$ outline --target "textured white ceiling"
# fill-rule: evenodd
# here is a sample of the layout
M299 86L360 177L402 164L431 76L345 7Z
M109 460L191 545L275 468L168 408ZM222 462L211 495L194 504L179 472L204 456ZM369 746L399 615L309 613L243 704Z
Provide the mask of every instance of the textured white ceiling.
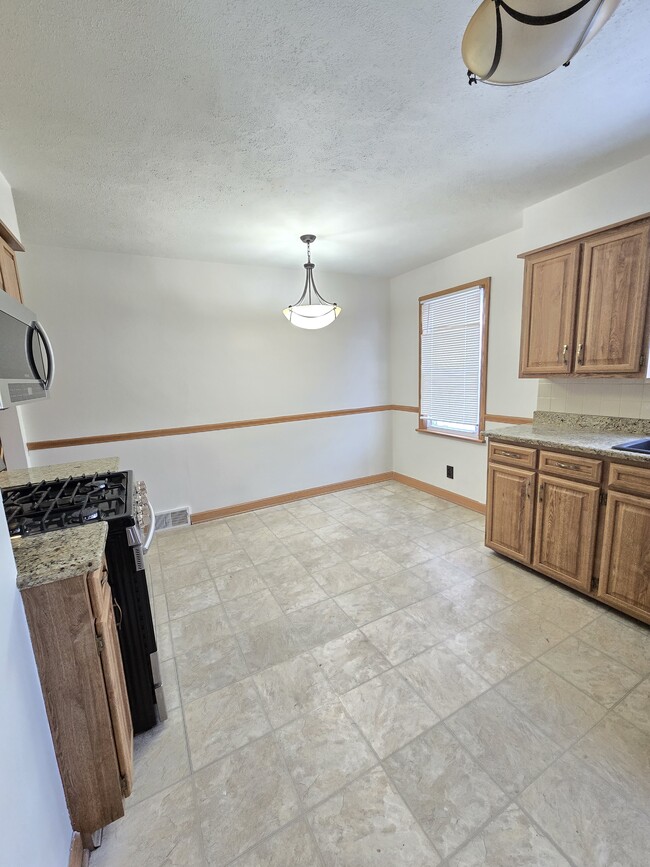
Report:
M515 88L469 87L460 55L462 32L479 0L266 0L75 0L4 0L0 28L0 167L14 188L24 241L232 262L301 263L304 250L296 236L309 230L319 236L313 259L324 269L393 275L516 227L524 207L650 151L650 2L624 0L615 17L571 65L534 84Z

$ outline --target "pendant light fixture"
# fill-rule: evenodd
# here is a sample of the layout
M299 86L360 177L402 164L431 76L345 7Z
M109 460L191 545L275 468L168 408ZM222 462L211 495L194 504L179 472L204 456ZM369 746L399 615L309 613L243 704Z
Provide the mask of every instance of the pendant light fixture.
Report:
M300 235L300 240L307 244L307 261L304 265L306 272L306 278L303 293L297 302L284 309L283 313L292 325L305 329L320 329L334 322L342 310L337 304L328 302L321 296L316 287L313 276L314 265L311 261L310 252L310 245L316 240L316 236L312 234Z
M545 76L561 66L568 66L573 57L593 38L615 11L621 0L507 0L483 0L468 24L462 42L462 56L468 70L469 83L483 82L498 85L511 85L527 83Z

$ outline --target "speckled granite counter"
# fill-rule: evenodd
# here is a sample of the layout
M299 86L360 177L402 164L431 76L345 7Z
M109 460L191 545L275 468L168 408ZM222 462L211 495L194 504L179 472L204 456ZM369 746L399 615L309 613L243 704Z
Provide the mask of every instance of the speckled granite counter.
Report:
M499 442L511 442L538 448L564 449L596 456L620 462L637 462L650 464L650 455L613 450L612 446L625 442L650 436L650 420L544 412L535 412L533 424L517 425L486 431L486 436L491 440Z
M32 536L11 539L17 567L17 585L20 590L76 576L98 568L102 562L108 530L108 524L102 521L86 525Z
M119 467L119 458L114 457L43 466L10 471L0 471L0 489L59 478L100 473L115 472Z
M108 523L98 522L77 527L26 537L12 537L12 546L17 568L17 587L23 589L79 575L99 567L104 553L108 529ZM0 489L48 480L98 473L115 472L119 467L119 459L115 457L97 459L0 472Z

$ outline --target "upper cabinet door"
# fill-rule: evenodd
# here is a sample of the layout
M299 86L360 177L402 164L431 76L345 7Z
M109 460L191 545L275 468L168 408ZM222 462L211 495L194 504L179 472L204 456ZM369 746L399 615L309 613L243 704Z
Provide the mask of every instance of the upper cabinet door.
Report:
M22 298L16 260L15 252L4 242L0 240L0 287L19 302L22 303Z
M624 228L587 239L583 243L583 259L577 327L577 343L575 353L575 373L639 373L644 362L641 357L645 352L643 341L645 332L649 282L649 261L650 223L640 222Z
M548 375L566 374L570 372L574 355L574 332L577 297L580 245L575 244L545 251L526 257L524 287L520 364L520 376L542 377Z

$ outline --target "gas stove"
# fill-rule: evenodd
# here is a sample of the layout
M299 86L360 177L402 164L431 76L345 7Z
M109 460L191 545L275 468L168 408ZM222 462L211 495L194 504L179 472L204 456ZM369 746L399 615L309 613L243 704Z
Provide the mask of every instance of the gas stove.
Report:
M131 514L133 494L132 472L116 472L52 480L6 489L3 494L4 507L11 536L25 536L54 531L97 521L111 521Z
M155 531L155 516L143 481L135 485L132 470L44 481L4 489L1 494L11 537L45 534L99 521L108 522L108 534L105 554L114 603L119 614L118 633L133 724L135 733L147 730L166 717L166 712L146 575L146 555Z

